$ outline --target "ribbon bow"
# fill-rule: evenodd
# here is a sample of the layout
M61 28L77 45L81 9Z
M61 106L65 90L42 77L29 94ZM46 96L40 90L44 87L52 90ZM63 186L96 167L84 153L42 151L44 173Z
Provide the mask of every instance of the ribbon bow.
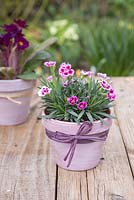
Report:
M67 167L69 167L72 161L76 147L77 144L96 142L105 141L108 133L108 130L101 132L93 134L87 135L92 129L93 124L91 122L85 121L80 127L77 132L76 135L69 135L58 131L54 132L50 131L51 130L46 129L46 133L49 138L57 142L66 143L71 143L69 150L64 158L64 160L65 162L68 158L68 162Z

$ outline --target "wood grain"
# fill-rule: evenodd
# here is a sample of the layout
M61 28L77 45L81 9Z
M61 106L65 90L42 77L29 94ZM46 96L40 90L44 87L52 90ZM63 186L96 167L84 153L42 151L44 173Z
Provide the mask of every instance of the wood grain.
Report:
M88 200L88 192L86 175L86 171L84 172L77 172L69 171L59 168L58 171L58 178L57 195L57 200L63 200L61 199L68 200Z
M127 157L121 135L120 134L120 130L119 130L117 121L114 121L104 148L104 160L101 161L100 165L93 170L89 170L87 174L88 174L88 186L89 200L116 200L120 199L125 200L132 200L132 196L134 196L134 183L132 175Z
M128 156L132 169L134 176L134 77L129 77L125 78L118 78L114 79L114 86L116 87L117 97L116 103L115 110L118 120L119 127L121 131L123 139Z
M52 161L49 146L47 141L45 137L44 131L41 124L41 121L37 121L37 113L33 112L28 122L22 125L11 127L1 127L0 136L0 184L0 200L9 200L13 199L17 200L21 199L22 200L42 200L51 198L53 200L55 199L55 193L56 171L56 166Z

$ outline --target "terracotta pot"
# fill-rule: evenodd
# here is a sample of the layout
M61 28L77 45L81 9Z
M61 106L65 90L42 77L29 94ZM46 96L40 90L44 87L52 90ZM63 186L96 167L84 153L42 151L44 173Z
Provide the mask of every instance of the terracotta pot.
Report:
M104 142L104 141L95 142L83 144L76 144L75 152L74 153L73 158L69 167L67 167L67 163L64 159L70 147L70 143L62 143L49 139L52 149L53 155L57 164L61 167L68 170L76 170L78 171L83 170L87 170L96 167L102 157L102 150ZM54 132L58 131L69 135L76 135L76 134L79 129L81 124L80 124L69 122L60 121L51 119L52 120L43 118L42 121L43 125L46 129ZM104 118L105 123L103 124L99 121L94 122L91 131L87 134L93 134L97 133L97 134L104 131L108 131L112 123L112 120L106 118L105 120Z
M13 125L20 124L26 121L28 116L29 107L32 93L33 87L35 83L35 81L25 81L20 79L17 79L13 80L0 80L0 125Z

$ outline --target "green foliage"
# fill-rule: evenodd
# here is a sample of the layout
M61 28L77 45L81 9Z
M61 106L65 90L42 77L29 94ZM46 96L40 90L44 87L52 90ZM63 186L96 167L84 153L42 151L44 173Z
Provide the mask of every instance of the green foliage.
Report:
M34 24L39 25L39 23L44 24L44 20L48 19L48 17L55 21L56 16L61 19L61 15L62 17L63 18L68 18L73 19L77 21L88 20L92 18L93 17L100 19L100 17L105 17L105 16L117 18L132 19L134 16L134 1L132 0L78 0L80 1L74 0L61 1L57 0L53 1L44 0L40 1L36 0L31 0L27 1L25 0L21 1L21 0L14 1L8 0L4 1L0 0L0 4L2 5L0 8L0 19L2 23L2 21L9 22L11 18L22 18L27 19L34 23Z
M59 64L62 60L69 61L76 67L85 67L89 68L94 64L98 72L100 70L114 76L134 75L134 63L133 59L134 43L134 25L132 24L134 17L134 1L132 0L86 0L61 1L57 0L53 1L43 0L42 1L32 0L27 1L23 0L14 1L8 0L4 1L0 0L2 6L0 9L0 24L8 22L13 18L20 18L26 19L29 21L31 32L25 31L28 38L35 44L43 42L43 40L51 35L57 37L57 43L50 48L49 51L52 56L51 60L56 59ZM33 63L29 62L25 67L34 70L34 65L36 66L35 62ZM103 20L107 17L107 21ZM38 61L37 65L39 65Z
M91 65L95 65L97 70L98 71L102 70L101 71L109 74L115 76L120 76L131 75L132 71L134 68L134 58L133 54L134 48L134 26L131 24L125 23L121 21L117 22L109 20L94 23L90 23L88 27L84 25L81 26L81 43L83 51L84 59Z
M63 84L65 80L54 73L54 68L52 69L51 67L51 73L53 69L53 80L49 82L46 78L42 78L41 83L40 90L42 90L42 86L45 86L52 89L50 93L43 96L42 97L42 106L45 110L46 115L42 117L44 117L48 119L54 119L73 122L78 122L76 123L82 122L88 120L92 122L96 120L100 120L103 122L104 117L105 118L115 118L109 114L109 108L113 106L113 105L112 101L107 98L107 96L108 90L104 89L100 86L99 78L97 79L90 77L85 78L82 74L79 78L77 77L67 77L68 83L69 84L65 87ZM79 102L74 105L70 105L67 99L67 98L73 96L77 96ZM87 106L85 109L81 110L78 109L78 103L83 101L87 102Z
M33 72L26 73L26 72L17 76L19 77L17 78L20 78L24 80L34 80L40 77L39 76L39 75Z
M59 64L62 60L69 61L77 68L81 68L81 66L85 68L89 69L92 65L96 67L96 71L101 71L108 74L112 76L123 76L134 75L134 60L133 56L134 46L134 24L123 21L118 21L107 19L98 21L94 20L89 23L83 22L78 24L77 29L78 39L73 42L71 37L67 39L64 38L64 33L66 29L63 25L64 30L60 29L56 29L57 43L52 47L49 50L55 60L56 59ZM54 24L54 22L51 24L49 21L50 25ZM55 23L61 22L60 20ZM66 19L65 22L69 22ZM54 28L55 31L55 27Z
M50 21L46 22L46 26L48 31L51 36L55 36L57 38L57 42L56 45L51 48L50 49L51 54L55 55L55 59L59 62L61 62L63 60L68 61L68 60L74 65L77 63L80 56L81 50L79 39L79 28L78 24L72 22L66 19L62 19L64 20L60 20ZM56 53L55 51L56 48ZM61 56L58 56L59 55Z
M25 54L26 55L22 55L21 63L20 64L21 68L21 72L18 76L18 78L24 79L27 80L37 79L39 76L38 74L34 73L34 71L37 67L41 65L44 60L50 58L50 54L48 52L44 51L47 48L51 45L56 41L56 38L51 38L39 44L32 48L32 47L27 50ZM24 57L25 59L22 58Z
M13 79L15 73L15 69L11 67L0 67L0 78L1 80L4 76L5 78L6 79Z

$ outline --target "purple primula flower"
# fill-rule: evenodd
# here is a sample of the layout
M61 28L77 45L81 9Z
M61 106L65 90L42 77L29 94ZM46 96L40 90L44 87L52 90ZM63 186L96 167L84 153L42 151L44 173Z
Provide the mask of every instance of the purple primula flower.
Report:
M26 26L26 24L24 20L14 20L14 22L10 24L6 24L2 26L1 26L5 34L0 34L0 46L1 52L0 56L3 64L3 66L11 67L15 69L16 70L16 74L20 72L19 69L19 58L21 51L19 50L23 50L29 47L29 43L25 38L23 33L22 32L22 28L25 28Z
M105 80L104 80L100 82L100 86L104 89L109 90L111 89L111 85Z
M111 101L115 100L116 96L116 95L113 89L110 89L107 95L107 98Z
M21 28L26 28L27 26L26 22L25 21L25 20L20 19L16 20L15 18L14 23L20 27Z
M5 33L7 34L3 34L0 38L0 45L9 46L9 45L11 42L11 38L12 38L10 33Z
M77 107L79 110L83 110L88 107L86 106L88 105L86 101L84 101L80 102L77 106Z
M4 31L10 33L14 33L18 31L18 29L16 25L15 24L11 24L7 25L5 24L3 27Z
M53 77L52 76L48 76L47 79L50 83L53 79Z
M47 67L54 67L56 65L56 61L47 61L49 62L44 62L44 65Z
M78 101L78 97L76 96L70 96L72 97L68 97L67 100L70 105L75 105Z
M43 86L38 92L38 96L41 96L42 97L48 94L50 94L50 93L52 89L47 87L48 86Z
M67 63L66 65L66 63L62 63L60 66L59 70L59 74L62 78L66 78L70 76L73 76L74 75L74 71L75 70L71 69L71 64Z
M24 37L20 36L21 37L16 38L17 46L19 50L23 50L29 47L29 43Z

